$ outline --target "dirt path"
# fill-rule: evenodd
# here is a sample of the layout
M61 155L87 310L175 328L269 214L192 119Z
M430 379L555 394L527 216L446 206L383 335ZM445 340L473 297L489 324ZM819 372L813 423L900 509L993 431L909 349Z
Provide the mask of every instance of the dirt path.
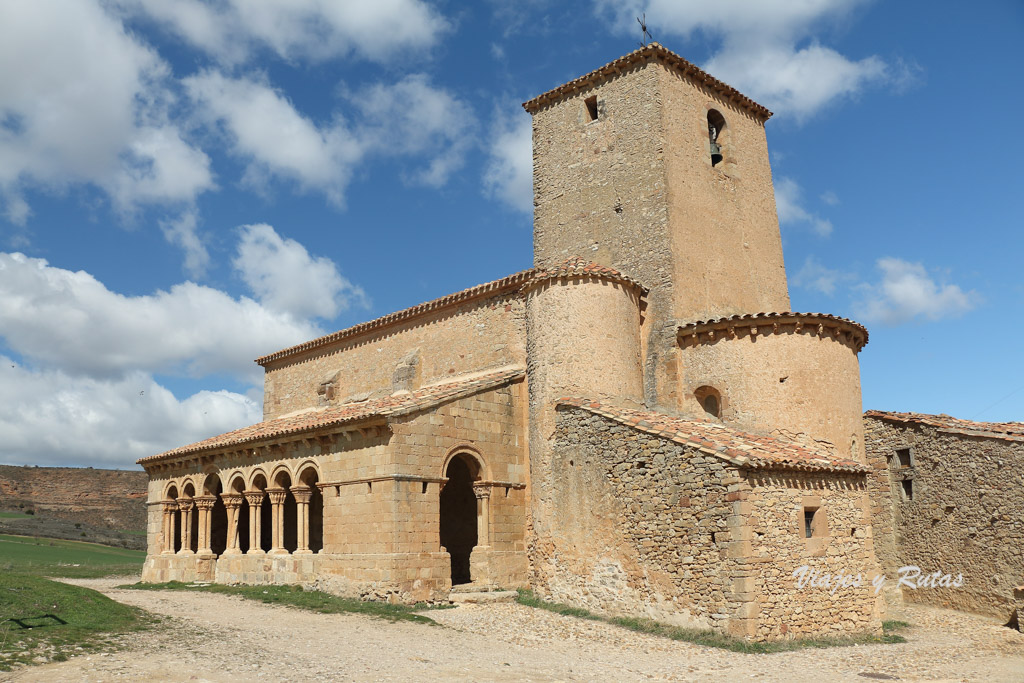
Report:
M745 655L632 633L612 626L564 617L517 605L467 606L429 613L443 628L346 615L323 615L247 601L240 598L204 593L117 590L122 580L101 579L73 581L166 618L160 628L124 637L124 649L116 653L77 656L67 661L0 675L0 681L96 681L121 680L200 681L266 680L270 681L345 680L627 681L642 680L871 681L890 676L906 680L949 681L1024 681L1024 635L975 617L930 608L908 608L904 618L915 625L906 644L864 646L761 655Z

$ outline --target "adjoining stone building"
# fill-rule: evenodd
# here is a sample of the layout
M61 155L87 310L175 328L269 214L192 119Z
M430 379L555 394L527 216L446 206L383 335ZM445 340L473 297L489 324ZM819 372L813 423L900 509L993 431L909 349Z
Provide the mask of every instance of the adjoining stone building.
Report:
M907 578L915 586L923 580L924 587L901 587L901 599L989 615L1010 623L1018 606L1014 592L1024 578L1024 454L1024 423L978 423L942 415L870 411L865 414L868 464L872 467L871 488L877 556L886 575L895 578L900 567L917 566L921 575ZM936 572L950 577L950 582L934 585L927 579Z
M540 594L609 612L642 615L758 639L878 630L881 605L867 578L876 572L857 356L869 338L862 325L830 315L791 313L763 125L772 113L658 44L651 44L524 104L533 117L535 222L533 268L265 356L264 422L139 461L150 475L149 552L143 578L304 584L348 594L400 601L446 598L454 585L535 589ZM798 587L792 575L802 567L815 572L862 574L864 585L835 592Z

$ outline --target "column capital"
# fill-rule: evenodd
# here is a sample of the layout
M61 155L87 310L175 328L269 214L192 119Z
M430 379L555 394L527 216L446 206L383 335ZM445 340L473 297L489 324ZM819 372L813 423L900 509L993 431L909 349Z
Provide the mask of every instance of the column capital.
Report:
M246 491L242 494L248 502L250 506L258 506L262 504L265 494L263 490L257 490L255 491Z
M284 503L286 499L288 491L283 488L269 488L265 491L270 497L272 505L280 505Z
M312 489L307 486L294 486L290 489L295 498L297 503L305 504L310 502L312 495Z
M243 495L238 493L227 493L225 494L221 494L220 497L226 508L232 509L240 506L243 499Z
M173 513L179 509L178 501L169 499L161 501L163 512L168 513Z
M217 500L215 496L201 496L193 499L197 507L202 510L212 510L215 505Z
M178 506L181 511L186 512L190 511L193 507L194 503L194 499L190 498L178 498L177 501Z
M481 499L489 498L491 493L491 487L488 485L473 484L473 490L476 498Z

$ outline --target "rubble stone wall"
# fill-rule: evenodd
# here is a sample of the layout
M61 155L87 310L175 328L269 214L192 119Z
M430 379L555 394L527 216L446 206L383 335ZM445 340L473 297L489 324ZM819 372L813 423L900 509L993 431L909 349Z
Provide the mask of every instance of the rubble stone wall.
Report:
M883 519L890 517L894 543L880 552L886 574L894 579L900 566L918 566L924 576L936 572L963 577L962 586L902 587L903 600L986 614L1008 621L1015 610L1014 589L1024 578L1024 504L1024 443L942 432L925 425L905 425L870 417L865 418L867 449L872 463L883 476L874 478L871 496ZM910 449L910 467L903 467L896 451ZM910 497L904 491L904 481L910 482Z

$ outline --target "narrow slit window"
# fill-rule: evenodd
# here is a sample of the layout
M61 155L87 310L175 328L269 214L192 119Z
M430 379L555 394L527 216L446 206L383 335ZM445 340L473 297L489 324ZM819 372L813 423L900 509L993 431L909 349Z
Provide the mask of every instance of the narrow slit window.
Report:
M901 481L902 486L903 496L903 500L909 501L913 499L913 484L911 479Z
M598 108L596 96L590 96L584 100L586 121L590 122L598 120Z
M721 113L713 109L708 111L707 120L709 143L710 154L712 166L716 166L724 160L724 141L723 136L726 126L725 120Z
M804 530L805 538L812 538L814 535L814 519L818 509L804 508Z

